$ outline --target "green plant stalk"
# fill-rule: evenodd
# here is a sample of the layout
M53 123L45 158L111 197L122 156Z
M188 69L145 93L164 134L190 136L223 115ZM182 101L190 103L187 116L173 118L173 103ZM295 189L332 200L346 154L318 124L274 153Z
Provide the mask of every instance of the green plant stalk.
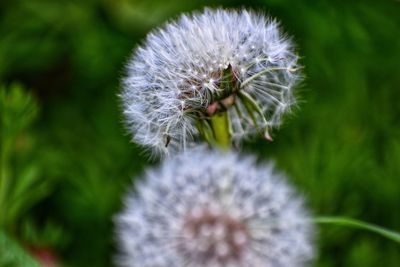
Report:
M322 224L330 224L347 226L370 231L378 234L389 239L398 243L400 243L400 233L391 230L372 224L368 223L358 220L344 217L320 216L321 217L317 217L313 220L315 223Z
M215 142L216 146L224 150L228 150L231 146L231 141L230 124L228 111L218 113L211 117L210 122L211 122L211 126L213 130Z

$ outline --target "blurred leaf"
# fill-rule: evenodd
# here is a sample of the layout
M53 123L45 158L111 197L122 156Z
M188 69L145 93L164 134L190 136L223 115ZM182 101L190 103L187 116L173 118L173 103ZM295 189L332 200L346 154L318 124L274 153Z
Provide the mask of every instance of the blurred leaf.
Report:
M14 241L12 240L0 229L0 266L5 267L41 267L41 265L36 261L23 249Z
M26 144L25 139L34 138L30 129L38 113L38 106L33 96L20 85L13 84L8 87L1 87L0 90L0 145L1 143L0 152L1 157L0 166L0 226L12 233L17 234L24 217L30 209L50 193L51 185L50 181L42 178L41 171L41 163L35 154L34 143Z
M3 87L5 86L0 87L0 137L2 142L6 142L13 138L31 124L36 117L38 112L37 106L33 98L30 94L26 94L23 88L20 84L13 84L8 88Z

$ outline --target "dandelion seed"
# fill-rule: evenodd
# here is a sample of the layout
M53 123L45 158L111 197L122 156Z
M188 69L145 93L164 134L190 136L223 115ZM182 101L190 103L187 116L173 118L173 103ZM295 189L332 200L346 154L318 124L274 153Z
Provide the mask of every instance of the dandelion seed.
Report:
M209 141L216 137L211 121L217 113L227 112L229 120L229 135L233 142L238 143L244 138L257 133L264 135L269 129L280 125L283 114L287 113L295 102L292 90L299 80L297 57L291 41L280 30L279 25L276 21L251 11L238 11L218 9L206 9L202 12L186 15L150 33L142 46L136 50L127 67L121 96L127 125L136 142L150 149L155 154L181 151L194 145L194 141L200 136ZM164 137L166 133L171 138L167 146ZM183 100L186 105L180 105Z
M312 237L313 229L307 212L303 206L303 201L295 194L282 175L276 172L271 164L256 167L253 158L240 157L236 154L199 149L165 160L159 168L147 172L142 183L137 187L137 193L129 193L125 200L125 208L116 219L117 234L120 253L116 264L125 267L170 267L197 267L204 266L223 267L227 266L236 267L255 266L294 267L307 266L313 255Z

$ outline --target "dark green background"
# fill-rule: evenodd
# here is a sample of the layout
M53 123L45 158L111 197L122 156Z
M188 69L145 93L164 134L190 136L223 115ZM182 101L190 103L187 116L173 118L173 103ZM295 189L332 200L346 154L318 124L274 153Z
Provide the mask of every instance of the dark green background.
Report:
M144 167L153 164L130 139L124 128L117 95L124 66L133 48L145 37L147 32L165 21L176 17L180 12L200 9L204 6L252 7L278 18L297 44L306 79L298 91L299 107L279 131L273 132L274 142L270 143L260 140L243 145L245 151L256 154L260 159L274 159L306 197L313 212L318 215L344 215L374 223L395 230L400 231L400 1L299 1L281 0L227 1L138 1L131 0L77 1L58 0L36 1L0 0L0 83L6 88L11 88L16 81L33 95L38 102L39 114L35 122L17 135L16 140L27 140L22 147L15 142L12 156L8 163L17 182L26 165L36 166L38 183L46 183L46 192L29 205L3 230L22 247L52 251L65 266L111 266L111 258L115 251L112 235L112 217L121 205L121 195L131 183L131 178L140 173ZM369 232L323 224L319 229L318 241L319 253L315 266L400 266L400 245ZM33 195L38 186L34 184L26 192Z

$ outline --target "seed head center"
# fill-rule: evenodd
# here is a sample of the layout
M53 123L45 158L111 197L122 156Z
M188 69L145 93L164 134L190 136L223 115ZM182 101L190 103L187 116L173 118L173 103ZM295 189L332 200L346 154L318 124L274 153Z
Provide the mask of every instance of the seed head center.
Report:
M249 241L249 235L245 225L240 220L236 219L221 211L208 208L201 208L193 211L191 215L186 218L183 225L183 231L184 241L181 248L183 252L196 262L206 264L210 261L216 261L222 264L225 264L231 261L239 261Z
M208 95L208 105L204 111L204 106L200 107L200 112L207 116L212 116L216 113L225 111L235 103L235 97L239 88L239 82L236 76L235 71L230 64L224 69L217 70L205 76L207 79L206 83L202 79L194 78L186 81L181 84L179 96L183 101L182 109L185 110L198 111L196 107L200 103L192 103L194 99L198 98L201 99Z

